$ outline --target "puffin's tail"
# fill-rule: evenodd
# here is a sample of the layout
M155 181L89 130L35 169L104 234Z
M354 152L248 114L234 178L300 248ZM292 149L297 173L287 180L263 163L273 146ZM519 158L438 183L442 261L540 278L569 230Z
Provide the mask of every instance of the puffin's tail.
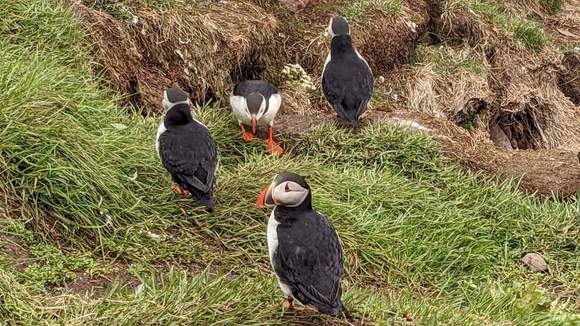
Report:
M211 191L207 193L202 192L196 189L191 189L190 192L192 192L199 201L202 204L206 207L208 212L212 213L215 207L215 201L213 197L213 193Z

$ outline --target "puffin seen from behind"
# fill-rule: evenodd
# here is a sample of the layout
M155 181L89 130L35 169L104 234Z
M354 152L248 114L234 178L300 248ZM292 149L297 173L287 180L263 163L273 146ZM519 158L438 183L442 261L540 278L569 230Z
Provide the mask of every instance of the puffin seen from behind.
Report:
M344 17L336 16L330 19L330 23L326 30L325 35L332 37L331 46L331 50L326 60L322 76L322 83L324 95L337 116L349 123L353 128L359 124L359 120L366 118L366 111L373 92L373 77L371 69L366 61L353 46L348 23Z
M258 126L268 126L268 137L266 145L266 150L271 153L275 153L280 155L284 152L283 148L274 141L273 136L273 123L277 113L281 105L281 97L277 90L272 84L267 81L261 80L247 80L241 82L234 87L230 100L230 104L241 129L243 138L247 142L253 140L257 131ZM251 126L251 132L246 131L245 126Z
M178 88L170 88L164 91L163 105L165 112L165 116L157 131L156 145L157 151L162 163L177 184L174 188L174 192L184 195L192 194L211 212L215 205L213 195L214 178L217 166L217 153L216 146L207 127L192 116L191 110L192 104L189 98L189 94Z
M278 278L279 284L286 298L283 303L283 307L287 309L292 307L299 311L305 309L292 306L294 298L307 307L324 314L337 315L346 310L341 300L342 293L340 279L343 273L343 253L338 235L328 218L314 210L311 203L312 196L310 188L303 177L293 173L283 173L276 176L271 184L263 190L257 199L256 206L260 208L275 206L269 219L267 230L268 247L271 264Z

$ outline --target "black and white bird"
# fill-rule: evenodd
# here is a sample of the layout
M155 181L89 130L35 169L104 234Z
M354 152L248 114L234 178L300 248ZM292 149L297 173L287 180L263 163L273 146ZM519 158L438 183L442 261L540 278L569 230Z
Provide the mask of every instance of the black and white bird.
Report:
M350 33L350 28L345 18L340 16L336 16L330 19L329 25L326 30L325 35L332 37L331 46L331 50L327 57L322 75L322 83L324 95L337 116L343 119L354 127L358 125L360 120L366 118L366 111L373 92L373 74L367 62L358 52L354 47Z
M283 173L276 176L271 184L263 190L256 201L256 207L261 208L275 206L269 219L267 230L268 247L271 264L278 278L279 284L283 293L286 297L283 304L286 309L293 307L294 298L307 307L324 314L337 315L346 310L341 300L342 291L340 281L343 271L343 253L338 234L327 218L313 209L311 201L312 196L310 188L304 178L294 173ZM304 310L299 308L295 310Z
M156 144L157 151L162 163L177 184L172 191L184 195L193 194L209 211L213 210L215 204L213 196L213 188L218 160L216 146L207 127L192 116L191 110L192 104L189 98L189 94L178 88L170 88L164 91L163 105L165 112L165 116L157 131Z
M234 87L232 95L230 97L230 104L241 129L244 141L249 141L253 140L259 126L268 126L268 138L266 144L267 151L271 153L275 153L280 155L284 152L281 146L276 143L273 138L273 128L274 120L280 108L282 100L278 91L272 84L267 81L261 80L247 80L241 82ZM244 126L251 126L252 133L247 131Z

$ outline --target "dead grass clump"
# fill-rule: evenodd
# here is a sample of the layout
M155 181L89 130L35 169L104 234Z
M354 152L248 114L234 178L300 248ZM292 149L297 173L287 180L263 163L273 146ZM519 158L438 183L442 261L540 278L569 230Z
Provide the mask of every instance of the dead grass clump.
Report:
M141 0L132 3L133 18L131 22L121 21L104 12L92 9L75 1L67 1L76 13L81 15L89 33L88 38L94 44L105 72L110 78L113 87L124 93L134 94L131 99L133 103L151 108L157 108L163 89L176 83L191 93L196 99L201 100L217 97L225 98L229 93L233 84L241 79L257 77L263 73L262 67L276 65L270 61L276 56L270 54L276 51L274 38L278 36L276 19L251 3L229 1L196 6L192 5L177 5L161 12L154 10Z
M506 133L508 137L512 136L517 148L564 148L574 150L580 149L580 141L577 136L580 132L580 114L573 103L561 92L558 86L559 67L555 63L557 59L545 53L530 58L529 55L523 56L507 51L498 56L494 87L497 108L491 120L510 129Z
M482 55L475 53L470 47L456 48L446 46L418 46L416 52L417 66L413 67L412 72L407 79L408 104L413 110L428 113L438 117L445 117L459 125L465 125L471 128L476 121L480 112L486 109L493 96L491 89L488 83L488 67L481 58Z
M426 19L418 23L406 19L402 16L388 16L369 22L365 30L358 38L360 41L360 50L365 56L371 68L376 75L381 74L385 74L399 66L410 62L417 42L420 37L426 23Z

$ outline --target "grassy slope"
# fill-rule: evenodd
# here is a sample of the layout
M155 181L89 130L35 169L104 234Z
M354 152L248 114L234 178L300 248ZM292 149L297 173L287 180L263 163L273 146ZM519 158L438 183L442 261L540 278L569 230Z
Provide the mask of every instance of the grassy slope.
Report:
M25 206L0 222L0 235L7 235L30 252L25 272L15 270L19 259L5 255L0 257L0 319L12 323L35 323L41 320L70 324L91 322L133 324L137 321L169 323L283 324L289 321L318 323L314 316L281 315L279 289L269 268L264 230L268 212L253 208L254 197L275 173L290 169L307 176L314 190L314 206L332 218L344 242L346 253L345 301L361 315L381 325L410 318L419 323L440 322L459 324L543 321L555 323L577 319L580 267L577 247L579 200L568 203L542 202L515 192L509 184L498 186L483 181L446 163L430 139L383 125L371 125L356 136L332 126L322 127L300 140L282 160L263 155L261 146L243 144L226 110L208 106L199 112L219 144L221 159L217 190L220 207L212 216L199 213L188 201L169 194L171 183L154 153L154 134L159 119L128 115L92 72L90 54L82 44L82 32L76 19L66 10L47 0L17 1L0 0L0 142L3 189ZM105 298L91 298L44 286L47 282L66 287L79 269L98 276L123 267L122 260L145 285L140 295L121 281L113 284ZM522 252L539 251L549 258L552 275L531 275L519 263ZM49 237L46 225L56 227ZM37 243L50 247L49 255Z

